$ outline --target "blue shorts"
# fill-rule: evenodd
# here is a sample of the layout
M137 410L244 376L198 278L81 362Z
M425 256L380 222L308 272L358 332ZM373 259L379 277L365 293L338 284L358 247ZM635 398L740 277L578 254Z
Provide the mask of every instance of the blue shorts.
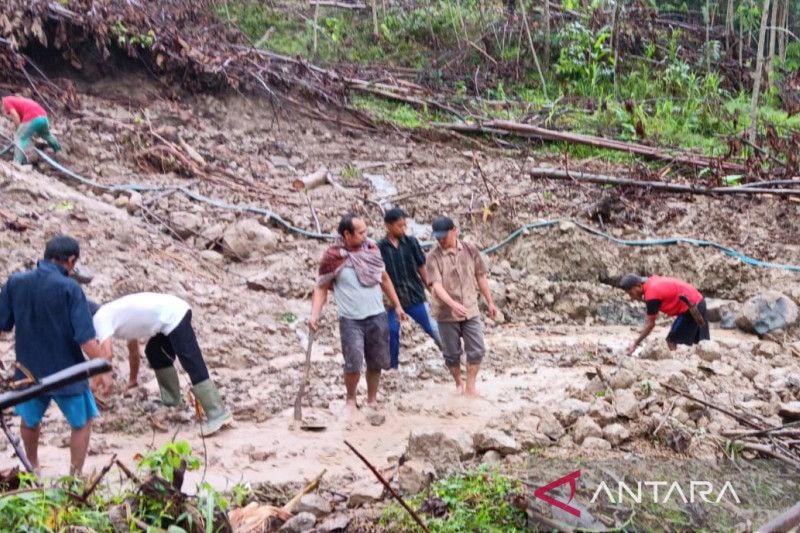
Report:
M31 399L15 406L16 413L21 416L25 425L29 428L37 428L50 404L51 399L54 400L72 428L73 429L80 429L91 419L100 415L91 391L87 389L83 393L74 395L47 395Z

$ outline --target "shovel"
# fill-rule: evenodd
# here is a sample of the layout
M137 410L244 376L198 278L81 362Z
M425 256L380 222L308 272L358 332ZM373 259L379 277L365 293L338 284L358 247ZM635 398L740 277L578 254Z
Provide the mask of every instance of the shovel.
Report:
M304 375L302 380L295 400L294 409L294 420L299 422L302 418L302 402L306 385L309 379L311 357L311 353L314 339L314 330L309 327L308 341L305 360Z

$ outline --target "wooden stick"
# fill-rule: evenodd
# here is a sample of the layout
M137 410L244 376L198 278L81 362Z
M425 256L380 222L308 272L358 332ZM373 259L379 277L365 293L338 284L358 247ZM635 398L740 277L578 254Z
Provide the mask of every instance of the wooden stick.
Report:
M644 181L598 174L547 168L537 168L529 171L531 178L546 178L560 180L596 183L600 184L638 187L667 192L698 194L704 195L721 194L741 194L746 195L769 194L780 196L800 196L800 189L773 189L753 187L698 187L689 185L673 184L655 181Z
M281 508L282 511L289 512L294 512L293 510L299 502L302 497L303 496L315 490L319 487L320 482L327 470L324 470L319 474L310 482L288 502Z
M108 472L115 463L117 458L117 454L114 454L108 464L103 468L98 476L80 498L81 501L85 503L94 491L100 482Z
M800 525L800 501L798 503L771 520L767 523L758 528L757 533L767 533L788 531L799 525Z
M362 10L367 8L366 4L362 4L342 2L338 1L326 0L310 0L310 5L314 6L329 7L333 7L345 9Z
M659 384L666 389L699 403L713 409L717 410L754 429L762 430L762 428L738 414L732 412L703 400L692 396L687 393L673 387L664 383Z
M741 446L743 450L747 450L756 452L773 457L786 463L792 466L796 469L800 470L800 462L792 458L782 454L772 446L756 443L736 441L737 445Z
M309 378L311 362L311 355L314 338L314 329L309 328L305 361L303 378L302 380L295 400L293 417L295 421L301 421L302 417L302 402L305 389Z
M390 493L395 500L408 512L421 529L427 533L430 533L430 531L425 523L418 515L391 486L374 466L351 444L346 439L344 442L353 452L367 466Z
M762 430L751 431L745 430L734 430L721 432L722 436L737 437L755 437L768 434L777 435L775 436L786 434L794 434L800 432L800 421L792 422L783 425ZM791 429L796 427L798 429Z

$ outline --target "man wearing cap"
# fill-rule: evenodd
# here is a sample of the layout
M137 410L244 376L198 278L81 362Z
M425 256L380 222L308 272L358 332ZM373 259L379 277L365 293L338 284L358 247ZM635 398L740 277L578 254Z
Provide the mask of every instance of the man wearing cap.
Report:
M406 316L385 268L378 245L367 237L367 226L364 220L352 214L342 216L338 226L338 236L333 244L325 251L319 269L319 274L312 298L312 307L309 323L311 330L318 330L320 313L327 299L328 292L333 288L339 313L339 325L344 365L344 379L346 387L346 406L351 412L357 409L357 390L362 367L366 362L367 406L377 407L377 395L382 370L390 368L388 319L383 304L382 293L387 296L401 321L405 321Z
M497 312L489 289L487 277L488 270L478 249L458 239L454 222L446 216L439 216L432 222L432 233L438 244L427 256L427 273L434 297L434 317L438 323L445 363L453 376L457 390L471 396L477 396L476 379L485 350L483 328L479 308L479 291L487 302L489 318L495 319ZM461 352L466 353L467 365L466 387L463 386L461 371Z
M85 361L84 353L91 358L102 358L102 352L96 338L91 316L84 293L76 281L69 277L80 255L79 243L68 235L57 235L47 242L43 258L32 271L12 274L0 292L0 332L15 330L16 361L29 370L37 380ZM40 423L51 401L54 400L72 428L70 442L70 475L80 475L88 449L91 431L91 420L99 414L93 395L85 379L19 404L15 408L21 419L21 434L26 454L35 471L39 470L38 446L40 433ZM93 388L102 395L109 394L113 385L110 372L93 377ZM18 368L15 379L23 379L24 375Z
M31 139L35 136L43 138L51 147L56 152L60 151L61 147L58 141L50 131L48 118L45 109L35 101L27 98L16 96L7 96L2 98L2 105L3 111L12 121L16 128L14 140L14 161L20 164L25 163L25 150Z
M179 406L183 403L178 375L174 365L176 357L188 374L192 385L192 392L202 406L207 419L202 427L203 435L210 436L232 421L232 415L222 401L217 388L211 379L191 323L192 313L189 303L173 295L147 292L126 295L95 309L93 323L105 358L112 362L112 339L126 340L128 347L130 371L128 388L136 387L140 357L139 340L146 341L145 354L156 376L163 405L170 407Z
M436 322L431 318L425 294L425 288L428 284L425 266L426 258L416 237L406 235L406 219L408 215L401 208L393 208L386 211L384 218L387 234L378 244L388 274L396 291L401 304L407 315L414 319L433 340L441 348ZM388 316L390 336L389 342L390 348L391 368L397 369L399 365L400 322L394 309L388 309Z
M637 339L628 347L627 354L631 356L638 346L654 330L656 317L659 312L676 317L666 339L670 351L676 350L678 344L691 345L710 339L706 303L701 293L694 287L688 283L678 279L658 276L641 277L635 274L626 274L620 280L619 287L627 292L632 300L645 302L647 315L645 325Z

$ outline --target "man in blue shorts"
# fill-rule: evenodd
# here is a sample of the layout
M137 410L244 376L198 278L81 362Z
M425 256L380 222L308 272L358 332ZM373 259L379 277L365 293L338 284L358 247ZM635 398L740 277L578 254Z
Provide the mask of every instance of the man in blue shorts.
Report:
M31 372L36 379L41 379L85 360L84 353L91 358L102 358L102 351L96 337L91 316L84 293L76 281L68 277L80 257L79 243L67 235L57 235L47 243L43 259L38 262L35 270L11 275L0 293L0 334L15 329L15 344L16 360ZM39 472L38 446L41 427L40 423L51 401L55 401L72 428L70 443L70 475L80 475L87 453L91 431L91 420L100 414L86 379L16 405L16 413L21 416L21 434L26 454L35 471ZM103 396L111 392L113 378L107 373L93 377L93 387ZM18 369L16 379L21 379L25 376Z

